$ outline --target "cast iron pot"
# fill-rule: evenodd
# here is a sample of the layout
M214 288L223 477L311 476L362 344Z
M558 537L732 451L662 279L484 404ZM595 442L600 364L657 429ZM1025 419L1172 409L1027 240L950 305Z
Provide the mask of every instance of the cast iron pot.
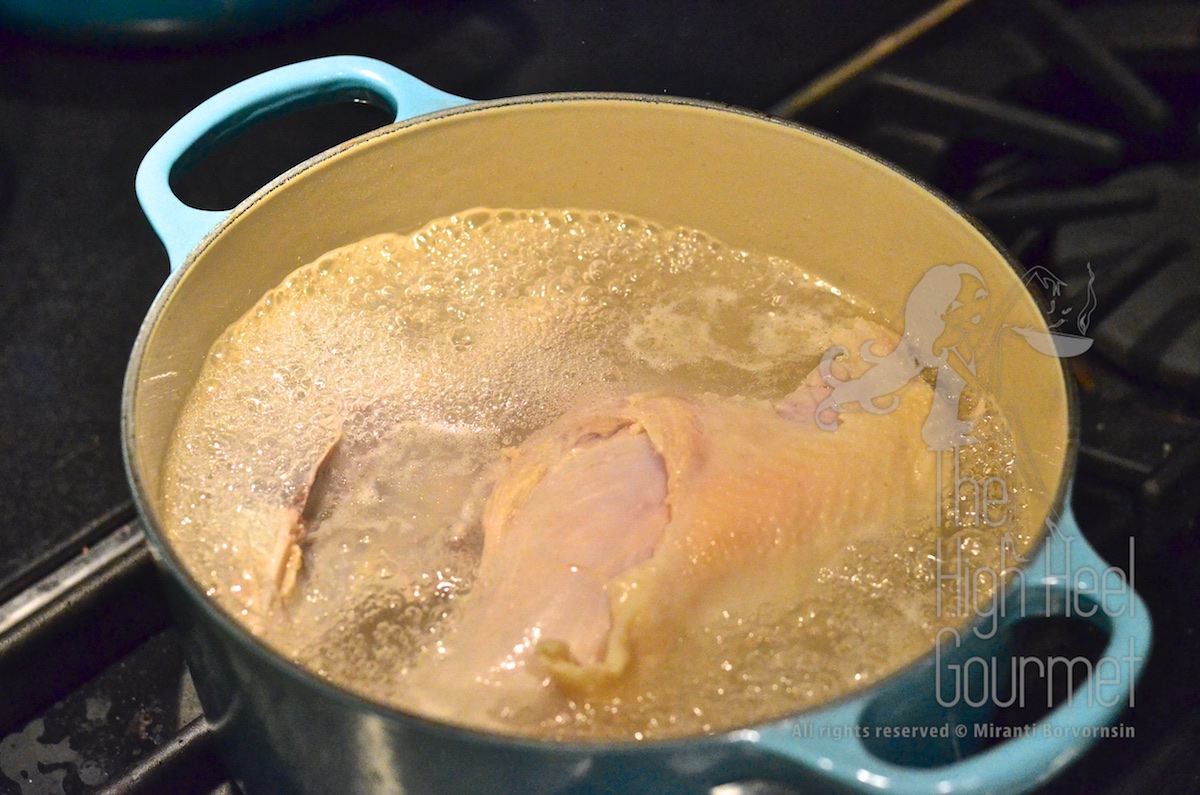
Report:
M1047 527L999 609L999 632L987 628L995 613L946 636L934 651L865 691L781 721L710 736L668 741L584 744L509 738L448 726L382 706L320 680L275 653L207 598L160 530L160 470L178 415L213 341L287 274L332 249L384 231L406 231L471 206L604 208L706 231L732 246L770 252L806 264L893 318L901 317L906 295L933 264L968 263L983 277L1006 323L1047 339L1044 317L1016 271L986 234L928 189L864 154L812 131L752 113L689 100L608 94L545 95L476 103L440 92L379 61L338 56L284 67L237 84L182 118L148 153L136 178L140 202L167 249L174 272L155 301L136 341L125 385L123 432L127 468L155 559L162 570L204 712L216 730L228 768L247 795L271 793L425 793L707 792L726 782L776 779L805 792L1010 793L1028 790L1070 763L1128 704L1150 645L1150 617L1128 581L1100 559L1079 534L1067 502L1074 455L1071 393L1060 360L1018 339L1006 342L994 392L1018 419L1027 477L1042 486L1040 507ZM277 179L228 213L191 209L172 195L168 180L175 163L252 121L297 104L349 96L390 107L398 122L319 155ZM975 727L985 717L988 685L968 675L991 660L1004 669L1011 627L1043 615L1071 615L1095 624L1108 637L1103 660L1074 700L1053 710L1028 734L983 750Z

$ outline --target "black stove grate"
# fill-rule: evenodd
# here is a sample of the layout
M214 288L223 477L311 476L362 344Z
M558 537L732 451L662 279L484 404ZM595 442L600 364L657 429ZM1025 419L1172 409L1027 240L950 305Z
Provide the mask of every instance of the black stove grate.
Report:
M1197 176L1197 110L1200 106L1200 16L1191 3L1058 3L1053 0L977 0L921 39L819 96L802 91L775 106L779 111L830 130L877 153L943 190L991 228L1026 268L1044 267L1063 281L1068 305L1085 293L1093 272L1096 304L1088 333L1096 339L1096 351L1071 362L1080 380L1083 419L1080 470L1125 495L1132 524L1113 529L1119 538L1136 527L1143 554L1158 550L1169 533L1190 534L1200 502L1200 424L1200 250L1195 241L1200 224L1200 181ZM1135 72L1114 50L1122 46L1132 49L1141 68ZM1181 30L1154 23L1164 16L1190 26Z
M986 224L1026 267L1043 267L1063 280L1068 298L1080 296L1095 273L1094 350L1071 363L1081 384L1082 439L1074 505L1086 535L1113 562L1129 562L1133 534L1141 589L1156 619L1156 647L1135 707L1123 719L1137 737L1103 742L1044 792L1200 792L1200 765L1193 756L1200 733L1200 670L1188 567L1196 555L1195 522L1200 502L1200 408L1197 404L1200 265L1196 260L1197 111L1200 107L1200 8L1185 2L959 0L951 3L864 3L852 25L837 15L818 21L784 3L755 4L735 13L708 3L657 12L631 10L621 26L586 16L570 19L534 2L392 9L363 4L321 26L262 37L247 47L130 53L81 50L8 37L4 63L25 82L0 87L0 118L55 113L62 104L109 137L76 150L67 126L55 126L40 157L66 152L74 170L99 149L112 159L99 177L129 189L104 223L132 230L130 241L104 250L102 229L80 232L106 256L135 259L134 315L121 322L113 355L123 362L133 327L162 277L162 258L132 205L131 182L137 158L174 118L224 85L282 62L343 50L389 59L448 90L479 98L560 89L660 90L762 108L827 130L894 162L949 195ZM60 596L0 639L0 794L158 792L236 795L215 755L215 740L200 711L144 545L135 540L89 568ZM0 565L0 605L57 570L82 547L137 528L115 468L113 428L98 436L89 428L59 444L48 464L75 488L103 469L95 492L65 512L46 505L0 511L6 529L26 525L55 537L21 567ZM23 202L53 203L51 192L28 192L19 180L53 175L52 185L70 184L47 159L24 170L12 137L0 137L0 211L28 218ZM1090 641L1052 623L1034 628L1020 641L1029 655L1088 649ZM197 180L196 195L222 202L257 156L254 146L225 160L226 175ZM6 352L2 364L17 362L30 394L46 396L33 357L49 358L53 327L32 352ZM0 416L10 450L20 446L38 413L21 405ZM924 9L923 22L857 62L847 56ZM90 68L94 100L47 90ZM745 34L764 42L756 57L726 62ZM21 481L57 500L71 491L41 475ZM15 323L18 293L0 289L0 318ZM0 256L22 258L33 243L17 236L0 245ZM113 138L133 117L140 132L124 144ZM69 301L80 280L61 276L61 301ZM184 87L169 107L157 105L174 80ZM22 278L54 274L54 261L40 262ZM997 719L1018 726L1036 716L1010 711ZM786 791L760 782L740 791L765 794ZM593 38L592 46L556 44L556 37ZM112 300L111 278L100 295L81 289L92 301ZM115 393L100 407L116 422ZM793 54L800 39L813 50L807 60ZM69 256L86 259L84 248L65 246Z

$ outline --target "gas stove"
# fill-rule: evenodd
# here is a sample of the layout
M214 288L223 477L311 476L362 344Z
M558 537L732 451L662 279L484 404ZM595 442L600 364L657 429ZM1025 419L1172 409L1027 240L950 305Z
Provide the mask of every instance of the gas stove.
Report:
M1138 565L1137 583L1155 618L1155 648L1121 736L1104 740L1043 791L1101 793L1200 792L1200 669L1189 567L1200 548L1195 537L1200 491L1200 161L1200 7L1184 2L993 0L632 4L596 9L524 0L448 3L425 0L407 4L356 1L313 21L233 41L94 43L0 34L0 368L9 399L0 404L0 436L6 452L0 488L0 793L233 793L193 690L130 500L119 457L119 395L124 366L141 319L166 275L166 259L132 196L133 174L144 151L184 112L231 83L284 63L336 53L363 54L391 62L444 90L479 99L561 90L609 90L688 96L754 108L834 134L934 186L985 224L1024 267L1054 276L1042 285L1071 303L1092 289L1089 352L1069 361L1079 386L1082 425L1074 507L1085 535L1110 562ZM317 108L252 129L180 176L175 189L197 207L227 208L297 161L386 121L368 107ZM1085 626L1047 620L1031 624L1019 640L1029 654L1095 654L1097 642ZM1020 726L1038 718L1037 710L1002 711L997 723ZM777 785L747 781L728 792L783 793ZM1023 700L1032 704L1066 697L1053 693Z

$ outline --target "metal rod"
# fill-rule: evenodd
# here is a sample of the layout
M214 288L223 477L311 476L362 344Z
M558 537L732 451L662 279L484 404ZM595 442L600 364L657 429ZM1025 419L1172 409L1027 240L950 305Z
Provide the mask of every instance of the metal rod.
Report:
M788 118L793 118L849 81L857 77L909 43L945 21L975 0L946 0L899 29L882 37L854 57L812 81L803 88L777 103L768 110L772 115Z
M1053 0L1024 0L1025 5L1052 36L1065 57L1064 65L1114 103L1124 112L1140 133L1159 133L1172 122L1172 112L1169 105L1148 85L1122 62L1076 20L1074 16Z
M95 795L149 795L153 793L211 792L226 776L215 755L215 739L210 725L202 715L186 725L176 736L157 747L114 781L110 782Z
M983 199L968 205L967 209L970 214L987 224L1022 223L1032 222L1044 225L1147 209L1155 206L1158 196L1152 189L1139 187L1117 189L1105 188L1031 192Z
M47 705L95 675L170 622L148 546L140 542L141 532L132 521L113 544L116 550L101 567L87 566L87 575L21 619L0 636L0 683L5 684L0 702L0 737L30 717L37 708Z
M881 93L894 95L932 120L963 125L967 132L979 138L1048 154L1111 167L1120 163L1125 151L1125 143L1116 135L1037 111L1027 109L980 95L962 92L902 75L879 71L872 78L872 87Z
M78 584L92 577L102 569L144 541L142 530L136 522L129 522L85 549L78 555L31 586L0 605L0 636L69 592Z

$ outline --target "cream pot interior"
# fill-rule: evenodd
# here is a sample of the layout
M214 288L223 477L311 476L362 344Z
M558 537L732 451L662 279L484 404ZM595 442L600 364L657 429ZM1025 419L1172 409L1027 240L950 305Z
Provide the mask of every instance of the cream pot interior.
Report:
M1010 265L981 232L942 201L885 166L816 135L759 116L688 102L620 97L558 95L475 105L381 130L317 158L247 202L201 246L168 284L142 341L127 425L130 462L146 510L153 516L160 489L160 468L179 412L213 340L288 273L329 250L384 231L408 232L433 219L472 207L571 207L625 211L668 226L685 225L703 230L732 246L786 257L866 302L899 327L907 293L933 265L967 263L979 270L1007 324L1046 329L1044 318ZM1060 361L1025 344L1007 345L994 391L1003 407L1020 406L1022 446L1047 510L1059 495L1067 455L1068 402Z

